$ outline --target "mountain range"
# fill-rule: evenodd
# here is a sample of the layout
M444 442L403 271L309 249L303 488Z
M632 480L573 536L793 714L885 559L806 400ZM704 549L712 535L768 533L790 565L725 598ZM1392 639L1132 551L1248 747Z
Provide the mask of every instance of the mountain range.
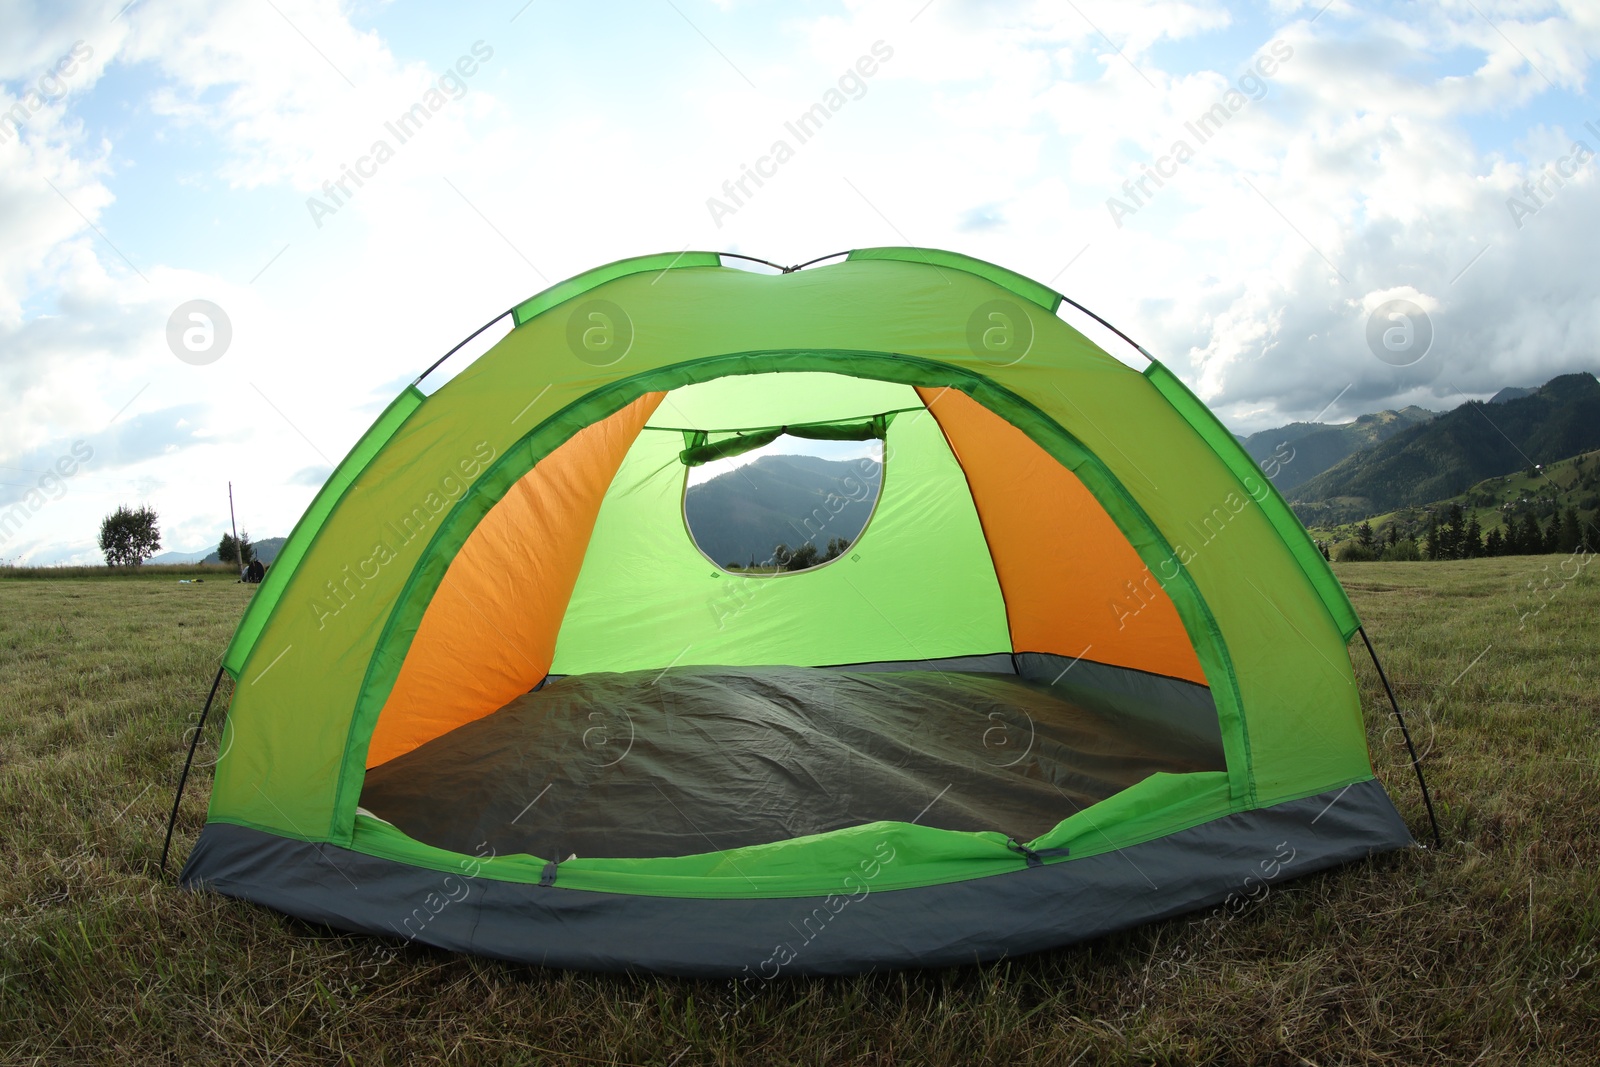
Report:
M151 557L146 562L153 565L177 565L198 563L205 559L207 554L205 550L192 552L166 551Z
M1600 382L1587 372L1559 376L1523 396L1507 389L1489 403L1471 401L1427 421L1410 426L1348 456L1285 493L1306 525L1331 525L1456 497L1484 480L1551 463L1600 447Z
M807 455L765 455L754 461L688 488L684 500L685 520L701 551L722 566L769 562L778 543L794 549L809 540L821 551L836 536L854 542L872 514L881 478L881 466L872 460L829 460ZM835 515L828 499L834 493L833 507L844 501Z
M1415 406L1363 415L1349 423L1335 424L1296 422L1240 438L1247 452L1274 474L1274 483L1285 494L1362 449L1386 440L1404 430L1435 417L1437 413Z
M166 551L150 558L147 562L151 564L162 565L201 563L216 564L220 562L218 548L190 552ZM285 541L286 537L274 537L251 543L256 555L264 564L271 564L275 560Z
M285 537L275 537L251 542L255 557L265 564L269 565L274 562L286 539ZM207 563L220 563L219 551L214 549L201 561Z

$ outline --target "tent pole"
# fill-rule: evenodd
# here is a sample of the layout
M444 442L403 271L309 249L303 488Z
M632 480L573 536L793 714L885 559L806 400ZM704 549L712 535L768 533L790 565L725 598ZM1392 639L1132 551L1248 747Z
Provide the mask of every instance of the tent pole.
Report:
M211 705L219 687L224 668L220 665L206 702L196 726L176 791L167 829L159 869L165 873L168 855L182 796L197 747Z
M766 265L774 268L783 273L790 273L798 269L797 267L787 267L777 263L756 257L736 253L718 252L719 258L734 258Z
M1411 764L1417 778L1430 822L1435 848L1442 849L1441 834L1419 759L1393 690L1377 656L1374 648L1363 627L1357 627L1390 700L1393 712L1400 726L1410 756Z
M1094 312L1069 297L1062 295L1061 300L1065 303L1088 315L1101 325L1109 330L1136 350L1151 363L1157 362L1154 356L1130 337L1119 329Z
M847 251L818 257L785 269L785 272L795 272L828 259L836 258L840 256L847 256L851 253Z
M410 383L414 387L463 347L501 320L513 314L515 310L515 306L501 313L481 326L429 366Z
M245 571L242 550L239 544L236 520L234 513L234 507L231 480L228 484L228 492L230 504L230 520L234 541L236 560L240 567L240 580L245 576Z

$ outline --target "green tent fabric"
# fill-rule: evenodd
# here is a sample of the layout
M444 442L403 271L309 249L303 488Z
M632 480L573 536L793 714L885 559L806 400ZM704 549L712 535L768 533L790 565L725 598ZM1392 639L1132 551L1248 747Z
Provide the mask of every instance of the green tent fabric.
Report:
M1348 645L1360 620L1285 501L1213 415L1161 364L1132 369L1060 319L1061 295L1002 268L938 249L880 248L776 276L736 269L711 252L625 259L560 283L511 310L509 333L430 396L409 386L340 463L295 528L242 620L222 664L235 683L207 821L181 880L337 926L558 966L744 976L964 962L1060 945L1224 899L1246 880L1296 875L1412 842L1371 768ZM683 499L691 469L793 439L882 442L881 491L849 554L798 574L743 573L702 555L684 524ZM796 531L822 547L838 502L822 494ZM530 852L528 841L584 840L585 855ZM733 825L729 813L755 804L773 814Z

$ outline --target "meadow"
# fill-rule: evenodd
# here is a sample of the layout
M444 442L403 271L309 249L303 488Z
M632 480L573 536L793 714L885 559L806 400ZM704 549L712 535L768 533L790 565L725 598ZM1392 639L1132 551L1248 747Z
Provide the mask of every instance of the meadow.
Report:
M1074 947L979 967L773 982L753 996L724 983L553 972L337 933L222 897L177 891L173 878L203 822L216 736L213 723L185 798L168 873L157 869L166 819L192 724L251 588L212 573L163 568L114 578L99 570L0 574L0 1064L276 1063L869 1064L1238 1064L1593 1063L1600 1058L1600 833L1594 813L1600 793L1600 569L1591 560L1544 556L1417 564L1356 563L1336 567L1384 660L1423 756L1444 836L1444 849L1418 848L1278 885L1235 918L1182 917ZM1356 658L1374 764L1419 840L1426 840L1427 816L1383 691L1363 651Z

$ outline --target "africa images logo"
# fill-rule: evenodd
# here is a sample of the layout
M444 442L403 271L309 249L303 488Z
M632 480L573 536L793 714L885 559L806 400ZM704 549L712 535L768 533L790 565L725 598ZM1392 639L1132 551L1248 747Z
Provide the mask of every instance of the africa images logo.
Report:
M1434 339L1433 325L1426 311L1414 301L1402 298L1388 300L1376 307L1368 318L1365 334L1369 348L1379 360L1396 368L1406 368L1418 363L1428 354Z

